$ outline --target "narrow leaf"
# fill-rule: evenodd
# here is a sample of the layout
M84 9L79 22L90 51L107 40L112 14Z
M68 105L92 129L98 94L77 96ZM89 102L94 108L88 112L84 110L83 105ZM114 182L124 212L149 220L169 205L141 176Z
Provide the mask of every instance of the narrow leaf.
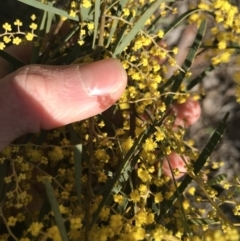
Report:
M221 173L223 174L220 174L214 177L210 180L208 180L207 184L210 186L219 184L221 181L226 180L227 176L225 173Z
M188 220L189 224L196 226L212 225L215 225L219 223L220 222L215 221L214 219L206 218L192 218Z
M70 134L70 139L72 144L73 143L75 145L79 144L80 143L80 139L72 124L68 124L70 125L67 125L67 128Z
M54 14L49 12L48 11L47 18L46 29L46 33L49 33L53 22Z
M91 20L92 22L93 18L93 12L91 8L87 8L80 6L81 20L84 21L89 21Z
M101 0L95 0L95 5L94 3L95 7L94 20L94 31L93 42L92 46L93 50L95 48L95 44L97 36L98 28L99 19L101 10L100 7ZM104 14L103 12L102 14Z
M52 210L54 214L54 218L55 220L60 233L60 235L63 241L69 241L67 234L67 233L62 216L60 212L59 206L56 198L54 194L54 190L49 180L46 178L44 182L46 189L47 196Z
M201 44L202 39L204 35L206 27L206 21L202 21L202 22L199 28L194 42L189 50L188 54L182 66L182 69L186 72L188 71L194 59ZM169 79L168 84L171 84L173 81L173 84L171 88L171 92L177 92L180 86L183 81L185 74L186 73L180 72L177 76L173 76ZM168 106L172 101L173 100L173 96L172 94L167 96L165 104Z
M13 57L13 56L2 50L0 50L0 57L1 57L7 61L15 67L15 68L19 68L24 66L27 64L25 64L19 60Z
M214 67L215 66L211 65L207 68L200 74L195 78L191 80L191 81L187 86L187 90L191 90L194 86L201 82L202 79L206 76L208 72L212 71L214 68Z
M116 49L113 54L114 57L122 52L130 43L144 26L145 22L150 18L157 9L162 2L173 2L173 0L156 0L143 14L135 24L131 30L128 35L127 34L121 43Z
M82 167L81 163L82 159L82 144L79 144L74 147L74 160L75 176L75 182L77 191L78 203L81 204L81 179Z
M42 41L46 33L45 26L46 26L47 12L43 11L38 21L38 24L39 28L37 30L38 41L38 45L34 45L33 43L33 49L31 59L31 64L37 64L40 55L40 51L42 43Z
M114 43L113 50L113 52L117 50L115 49L117 49L119 45L122 41L124 37L124 35L126 31L127 30L129 25L126 23L125 23L120 30L118 34L117 32L117 38ZM131 22L132 18L132 14L130 14L127 18L126 20L129 22Z
M115 18L117 19L114 19L112 24L108 39L108 41L106 47L108 47L112 39L114 33L118 24L119 20L120 19ZM122 13L122 10L125 6L128 0L120 0L119 3L118 8L116 14L116 16L120 17Z
M79 21L79 17L77 16L73 17L68 14L67 12L60 9L54 7L47 4L44 4L38 1L26 0L18 0L18 1L33 7L40 9L44 11L51 12L49 13L55 14L60 16L65 17L68 19L74 20L75 21Z
M45 216L46 215L51 211L51 207L49 202L47 198L46 196L41 207L38 218L38 222L42 222Z

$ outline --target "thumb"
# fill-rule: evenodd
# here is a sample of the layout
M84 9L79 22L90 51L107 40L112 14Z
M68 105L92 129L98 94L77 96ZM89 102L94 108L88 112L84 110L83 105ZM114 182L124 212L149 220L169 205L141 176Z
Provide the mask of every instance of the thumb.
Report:
M24 134L31 132L37 132L41 129L49 129L61 126L66 124L84 119L102 112L113 104L119 99L127 84L127 77L126 73L118 60L114 59L108 59L86 65L56 66L32 65L26 66L3 78L0 82L0 150L7 146L11 141Z

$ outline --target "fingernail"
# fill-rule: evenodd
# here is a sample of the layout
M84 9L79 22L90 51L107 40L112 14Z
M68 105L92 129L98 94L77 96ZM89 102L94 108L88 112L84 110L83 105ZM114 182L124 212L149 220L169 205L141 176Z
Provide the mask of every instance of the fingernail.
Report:
M118 60L114 59L105 59L107 60L103 60L79 67L79 74L82 85L86 92L91 96L95 96L111 94L115 93L119 88L122 85L126 83L127 76L125 71L121 64Z

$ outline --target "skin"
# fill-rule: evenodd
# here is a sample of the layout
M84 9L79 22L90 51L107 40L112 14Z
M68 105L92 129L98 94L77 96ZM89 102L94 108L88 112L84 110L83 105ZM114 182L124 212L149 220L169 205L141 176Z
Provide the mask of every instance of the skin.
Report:
M108 59L85 65L56 66L38 65L27 65L10 74L7 74L9 65L5 60L0 58L0 134L0 150L3 150L7 145L18 137L27 133L33 133L38 132L42 129L51 129L88 118L92 116L100 113L108 108L118 100L123 92L127 84L127 75L120 62L115 59ZM27 46L10 46L6 51L23 62L28 63L31 55L31 49Z

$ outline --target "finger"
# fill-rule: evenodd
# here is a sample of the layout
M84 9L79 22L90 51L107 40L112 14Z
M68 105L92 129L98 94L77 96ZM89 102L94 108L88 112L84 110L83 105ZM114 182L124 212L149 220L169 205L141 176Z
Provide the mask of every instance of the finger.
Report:
M126 87L127 79L126 73L118 60L112 59L107 59L87 65L79 66L75 65L64 67L55 66L34 65L26 66L0 80L0 94L1 98L0 103L0 131L1 135L0 140L0 150L16 138L26 133L33 132L37 132L41 129L49 129L61 126L66 124L84 119L102 112L108 108L117 101Z

